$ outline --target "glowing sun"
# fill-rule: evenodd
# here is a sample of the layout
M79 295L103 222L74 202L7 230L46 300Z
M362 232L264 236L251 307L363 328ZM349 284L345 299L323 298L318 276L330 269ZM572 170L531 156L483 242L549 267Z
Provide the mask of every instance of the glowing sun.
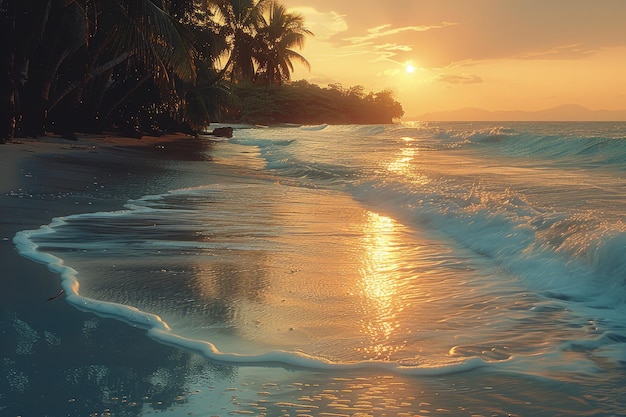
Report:
M408 63L405 65L405 69L406 73L410 74L414 73L416 69L415 66L410 63Z

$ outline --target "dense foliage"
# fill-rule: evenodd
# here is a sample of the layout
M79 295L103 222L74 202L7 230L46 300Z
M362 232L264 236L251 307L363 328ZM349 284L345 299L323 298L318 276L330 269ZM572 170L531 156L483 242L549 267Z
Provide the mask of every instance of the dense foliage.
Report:
M362 86L344 88L340 85L332 85L326 88L303 81L298 81L283 85L262 86L246 83L237 84L233 89L240 101L237 106L232 106L228 115L230 119L249 123L266 124L286 123L305 124L381 124L392 123L394 119L402 117L404 113L401 104L393 99L391 91L387 90L376 93L365 94Z
M139 135L162 130L197 130L218 117L218 110L231 100L230 87L235 79L263 83L280 83L289 80L292 60L307 61L291 48L301 46L307 31L300 16L287 13L281 5L272 0L0 0L0 39L4 40L0 53L0 141L11 140L14 135L39 136L51 130L71 138L74 131L92 131L115 126L128 133Z
M3 44L0 50L0 142L10 141L15 136L39 136L51 131L73 139L75 131L86 132L115 128L128 135L157 134L163 131L196 131L208 125L211 120L239 116L248 121L267 122L323 120L330 123L371 123L378 121L359 112L378 114L387 120L402 114L398 104L392 101L388 92L366 95L360 90L324 89L305 83L289 84L294 61L309 67L307 60L297 52L311 32L306 29L302 16L287 12L284 6L274 0L0 0L0 38ZM267 105L266 111L261 113L261 102Z

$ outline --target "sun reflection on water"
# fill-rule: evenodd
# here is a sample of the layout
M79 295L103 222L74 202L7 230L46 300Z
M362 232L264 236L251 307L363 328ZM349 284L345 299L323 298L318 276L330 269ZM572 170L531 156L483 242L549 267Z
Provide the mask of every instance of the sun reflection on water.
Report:
M417 171L415 160L419 153L419 147L414 143L416 140L410 137L404 137L403 139L405 146L400 149L400 153L397 158L386 165L386 170L392 173L402 175L407 180L413 183L425 185L430 182L430 178L418 170Z
M398 298L398 284L394 276L397 272L398 267L394 250L396 236L395 232L396 224L393 219L369 211L364 225L364 252L362 256L362 266L360 270L362 294L365 298L363 306L365 311L364 317L361 321L361 332L367 335L370 345L357 349L368 358L387 359L395 352L402 349L403 345L392 342L392 336L400 324L397 315L402 309L401 302Z

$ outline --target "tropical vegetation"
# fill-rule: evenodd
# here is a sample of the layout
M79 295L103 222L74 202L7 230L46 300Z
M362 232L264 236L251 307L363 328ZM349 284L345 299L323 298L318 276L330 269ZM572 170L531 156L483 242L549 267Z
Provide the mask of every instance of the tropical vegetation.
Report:
M91 132L114 128L128 135L158 134L164 131L194 132L204 128L212 121L237 117L253 122L256 109L249 103L262 96L275 107L287 104L292 109L279 109L271 115L258 114L263 121L301 121L323 103L337 107L329 95L317 102L318 87L305 83L290 83L295 62L309 67L308 61L297 52L311 33L300 15L288 12L277 0L0 0L0 37L4 45L0 49L0 141L6 142L17 136L40 136L50 131L74 139L74 132ZM389 94L365 95L357 90L356 96L368 103L391 103ZM354 98L354 94L342 92L343 99ZM396 102L395 118L402 114ZM305 110L305 102L313 106Z
M231 105L225 115L231 120L257 124L279 124L284 123L307 124L388 124L399 118L404 114L401 104L394 99L392 91L388 90L366 94L362 86L345 88L337 83L324 87L301 80L282 85L275 84L265 87L250 83L241 83L234 86L234 91L239 100L235 105Z

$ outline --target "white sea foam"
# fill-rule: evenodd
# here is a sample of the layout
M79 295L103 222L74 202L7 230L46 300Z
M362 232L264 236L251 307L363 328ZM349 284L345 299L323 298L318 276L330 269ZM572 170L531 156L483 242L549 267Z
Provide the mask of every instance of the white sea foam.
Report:
M595 150L608 140L530 132L504 126L464 129L453 126L358 126L318 126L295 129L249 129L223 145L223 164L244 178L130 200L124 211L60 218L38 230L18 233L14 240L21 254L43 264L61 276L70 304L147 329L150 336L162 342L192 350L218 362L248 366L272 366L334 372L358 370L413 375L443 375L481 368L542 374L613 372L602 368L603 360L623 361L618 352L624 341L624 257L623 184L612 174L621 164L611 159L601 171L589 171L591 158L612 158ZM91 252L114 248L141 254L156 264L146 282L158 281L181 298L153 296L146 303L155 310L96 300L79 295L78 272L58 257L38 251L39 237L49 249L79 249ZM48 242L44 234L72 228L69 220L94 220L80 230L107 232L114 237ZM315 354L304 353L302 348L275 348L306 339L316 341ZM184 281L179 275L194 267L201 277ZM580 154L586 168L575 167L569 158ZM166 275L175 268L156 266L159 262L177 264L176 274ZM350 350L350 360L331 353ZM623 146L618 137L606 146ZM408 354L383 351L391 347ZM222 161L209 168L215 174ZM274 343L271 333L284 338ZM230 348L243 344L241 353ZM348 287L354 274L358 283Z
M271 367L276 366L322 371L373 370L378 370L408 375L429 376L436 376L469 371L483 367L491 367L496 366L496 362L489 362L477 357L462 360L454 364L448 364L439 366L433 365L405 365L390 361L372 360L356 362L334 362L324 358L311 356L301 352L275 351L256 354L242 354L222 352L212 343L204 341L192 340L175 335L171 332L158 329L151 329L148 334L161 342L197 352L210 359L220 362L238 365Z
M119 319L133 325L148 329L155 328L169 330L169 326L158 316L140 311L133 307L107 302L93 300L79 295L79 283L76 270L64 264L63 260L51 254L38 251L38 245L31 241L31 237L54 232L54 228L64 223L63 218L57 218L52 223L55 227L45 226L35 230L19 231L14 238L14 243L20 255L39 263L47 265L48 269L61 277L62 285L67 301L79 309L92 312L104 317L110 317Z

